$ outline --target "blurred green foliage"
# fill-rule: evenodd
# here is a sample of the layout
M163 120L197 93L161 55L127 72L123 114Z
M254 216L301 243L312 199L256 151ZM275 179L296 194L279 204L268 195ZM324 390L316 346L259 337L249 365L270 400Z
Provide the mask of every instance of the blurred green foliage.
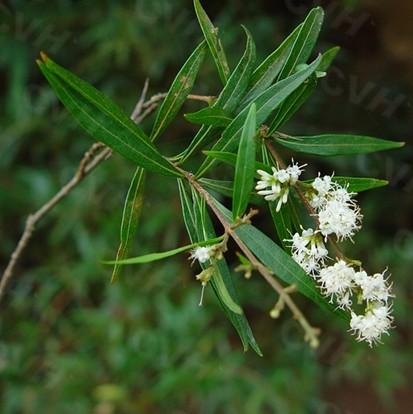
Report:
M373 272L389 266L396 287L395 313L397 327L383 345L373 350L357 343L345 333L343 326L301 298L296 298L312 322L323 328L322 347L314 353L304 344L299 330L287 312L275 323L267 315L276 298L257 277L247 282L237 277L240 295L265 357L243 353L236 335L209 293L202 309L197 306L200 288L185 256L126 270L117 284L109 285L111 269L100 264L100 260L114 257L117 246L122 204L134 166L116 157L105 163L51 213L40 226L19 267L17 277L2 308L0 324L0 412L5 413L222 413L352 413L408 412L413 369L411 312L413 249L412 219L411 148L399 153L320 161L302 157L320 171L391 179L391 187L360 195L366 226L347 251L362 259ZM90 142L61 107L33 62L41 49L109 95L126 110L132 110L146 76L151 79L150 93L164 91L201 35L189 0L83 1L9 1L1 5L0 62L1 107L0 152L0 258L5 264L22 230L24 217L47 200L71 175ZM242 52L243 36L238 24L243 23L254 33L261 56L273 49L299 19L280 4L270 5L266 2L204 2L220 28L232 65ZM388 119L352 104L346 96L330 97L320 90L289 129L305 133L323 130L344 130L401 139L409 129L404 108ZM175 188L168 179L150 178L147 188L151 190L146 202L134 254L165 250L188 242L179 217L180 206ZM172 133L161 141L165 151L178 152L195 130L178 120ZM220 87L213 63L210 59L203 68L195 92L212 94ZM350 48L343 51L341 62L345 70L358 62L369 72L369 61ZM342 40L344 35L330 28L322 36L326 47ZM401 87L392 74L383 70L382 77L397 89ZM356 36L370 38L363 31ZM153 118L143 124L146 130ZM185 109L194 110L193 102Z

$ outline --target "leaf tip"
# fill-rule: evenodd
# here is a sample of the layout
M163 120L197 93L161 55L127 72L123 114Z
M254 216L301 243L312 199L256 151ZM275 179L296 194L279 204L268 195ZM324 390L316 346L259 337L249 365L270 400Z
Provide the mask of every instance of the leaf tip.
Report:
M324 7L318 6L313 9L314 11L314 12L318 13L323 16L324 16L325 12L323 8Z
M49 58L47 54L44 51L40 51L40 57L43 62L46 63Z

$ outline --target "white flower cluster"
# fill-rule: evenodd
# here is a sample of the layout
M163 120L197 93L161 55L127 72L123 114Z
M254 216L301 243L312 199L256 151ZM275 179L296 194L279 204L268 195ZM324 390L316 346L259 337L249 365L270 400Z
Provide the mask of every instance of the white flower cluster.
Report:
M323 294L329 298L331 302L335 301L340 309L351 311L351 321L350 325L351 331L355 333L359 341L365 340L371 345L380 341L381 335L388 332L392 325L391 306L389 301L392 296L391 287L384 276L385 272L370 276L363 270L357 271L343 260L339 260L331 266L323 267L328 257L328 252L318 231L309 229L303 230L302 234L296 233L292 239L292 256L299 265L317 281ZM354 297L357 306L363 310L363 314L356 314L352 308Z
M381 335L388 332L392 325L391 306L388 300L392 297L391 287L384 276L385 272L370 276L363 270L357 271L344 260L339 260L327 267L326 262L330 259L325 243L330 236L335 236L339 241L352 238L361 227L362 214L354 198L355 193L350 193L346 188L333 181L332 176L318 176L313 182L306 196L315 213L318 229L302 229L302 233L295 233L290 241L292 257L303 269L317 281L322 292L331 302L335 301L340 308L351 312L350 330L354 333L359 341L366 341L371 345L380 341ZM287 202L289 187L297 182L303 168L294 163L290 169L294 168L294 174L289 175L289 169L281 170L274 169L272 175L260 170L261 179L255 189L268 200L272 201L279 199L277 206L277 212L283 203ZM354 309L358 309L357 314Z
M287 204L290 186L296 185L305 165L300 166L292 160L292 164L284 169L279 169L272 167L272 174L262 170L257 170L257 172L260 176L260 179L255 187L259 195L263 195L266 201L274 201L278 200L276 211L279 212L283 204Z
M376 342L380 341L381 335L389 331L393 319L391 315L391 306L388 301L392 296L391 291L391 287L384 276L385 272L375 274L371 277L363 270L357 272L355 269L342 260L338 260L334 265L322 269L316 278L320 283L323 293L331 298L336 300L340 307L351 311L351 321L350 326L352 331L357 334L357 339L366 341L371 345ZM356 296L358 304L365 306L363 315L358 315L352 310L353 296Z
M319 229L325 238L334 234L339 240L350 239L354 236L355 232L361 228L361 224L362 216L359 208L353 199L354 193L349 193L347 189L332 181L332 177L327 175L323 177L317 177L312 184L313 191L309 196L309 201L311 205L316 211L319 224Z
M297 263L309 274L314 275L318 273L328 257L328 251L325 246L322 238L320 232L314 230L310 228L309 229L303 230L301 236L299 233L295 233L292 239L287 241L292 242L292 256Z
M391 327L393 319L391 315L391 307L386 304L377 304L369 309L364 315L357 315L353 312L350 324L352 330L356 335L358 341L367 341L371 345L376 342L379 342L382 334L384 333L388 334L388 332Z

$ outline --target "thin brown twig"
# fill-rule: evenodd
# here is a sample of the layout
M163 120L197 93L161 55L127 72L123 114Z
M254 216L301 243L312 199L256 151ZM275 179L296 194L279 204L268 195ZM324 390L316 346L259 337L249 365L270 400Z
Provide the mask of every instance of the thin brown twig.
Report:
M209 96L193 94L189 94L187 97L188 100L193 100L198 101L205 102L209 104L214 101L214 99L217 97L213 96ZM149 107L153 104L163 100L167 95L167 93L159 93L154 95L148 100L143 104L143 108L145 109Z
M319 344L318 336L321 330L310 325L304 315L292 299L288 292L274 276L255 256L240 238L237 234L233 225L226 220L212 199L210 195L199 183L193 175L183 170L180 170L184 175L191 185L202 197L218 219L224 228L225 233L229 235L233 239L250 262L253 268L257 270L266 281L279 295L284 301L291 311L294 317L302 327L305 333L305 340L309 342L310 346L316 348Z
M145 102L145 98L148 90L149 84L149 80L147 77L145 80L144 86L142 90L141 95L132 113L131 118L134 122L137 122L137 119L142 112L142 108Z
M93 144L84 154L73 177L50 199L35 212L31 214L27 217L24 229L16 247L11 255L8 263L3 272L0 282L0 302L4 297L8 287L15 274L16 267L23 253L31 239L35 230L37 224L58 204L76 188L83 179L99 165L106 160L112 155L112 150L103 144L98 142ZM135 122L139 123L155 109L159 103L153 102L142 112L145 105L145 98L148 87L148 80L146 80L141 96L131 116Z
M26 221L23 233L16 247L11 256L8 264L3 273L0 283L0 301L1 301L12 278L15 273L15 268L23 252L27 246L33 234L37 223L64 198L96 167L110 156L111 151L101 143L95 143L90 148L83 156L73 177L49 200L39 209L35 212L29 215Z

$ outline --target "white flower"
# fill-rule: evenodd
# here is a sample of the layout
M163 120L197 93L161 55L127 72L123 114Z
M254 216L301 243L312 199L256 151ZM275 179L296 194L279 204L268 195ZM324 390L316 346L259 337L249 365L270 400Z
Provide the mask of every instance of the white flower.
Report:
M262 170L257 170L257 172L260 176L261 180L257 183L256 189L259 190L267 188L277 184L277 180L274 175L272 175ZM273 166L273 172L276 173L277 171Z
M294 164L294 162L293 161L292 165L287 167L286 172L289 174L290 178L290 183L291 185L295 185L299 178L303 170L303 167L307 165L305 165L299 166L298 164Z
M387 281L384 276L385 272L381 273L377 273L372 276L367 275L366 271L362 271L356 273L354 278L356 283L362 290L362 295L363 299L369 302L374 301L378 301L387 302L390 297L392 297L391 292L391 286L388 285Z
M284 169L282 169L277 171L276 176L279 182L283 184L289 181L290 177L289 173Z
M393 319L390 307L387 305L378 304L370 309L368 309L365 315L357 315L353 312L352 315L350 325L350 329L356 336L358 341L367 341L371 347L373 343L379 342L382 334L387 334L391 326Z
M345 310L349 310L350 309L352 305L352 301L351 298L352 294L351 291L347 291L344 295L340 296L338 296L336 300L337 300L338 308Z
M350 295L344 298L345 295L350 293L352 288L355 271L352 267L342 260L340 260L333 265L322 269L321 268L318 278L324 293L332 299L336 297L343 300L338 304L343 306L345 303L350 301Z
M332 186L332 177L327 175L321 178L319 175L314 181L313 180L312 186L317 192L319 196L323 197L331 190Z
M211 254L213 249L212 245L207 247L196 247L196 248L192 250L191 254L190 259L195 260L197 260L202 264L208 261L211 257Z
M314 276L320 269L324 262L328 257L328 252L320 235L319 232L315 232L310 227L309 229L303 230L301 236L298 232L294 234L291 240L286 240L292 242L291 246L293 259L308 273Z
M318 213L319 225L321 233L326 237L332 234L336 235L338 239L344 240L342 239L352 238L357 230L361 228L361 221L362 217L360 210L357 206L353 206L336 199L331 200L327 201Z
M292 164L285 169L279 169L272 167L273 174L269 174L268 172L261 170L257 170L257 173L261 176L255 188L257 190L258 194L264 196L265 200L270 201L274 201L278 200L276 207L276 211L279 212L283 204L287 203L290 185L295 185L302 172L302 170L305 165L300 166L292 160Z
M350 238L351 239L355 232L361 228L361 224L362 216L359 208L353 199L354 193L349 193L347 189L332 181L332 177L327 175L323 177L318 177L313 181L312 186L315 192L309 195L309 201L312 207L317 210L321 233L326 237L330 235L335 234L339 240Z

